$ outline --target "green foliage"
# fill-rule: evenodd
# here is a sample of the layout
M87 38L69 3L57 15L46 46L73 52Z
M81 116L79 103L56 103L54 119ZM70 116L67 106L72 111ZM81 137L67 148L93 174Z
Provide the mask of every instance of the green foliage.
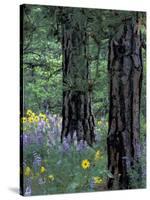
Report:
M93 100L93 110L96 116L97 117L99 118L106 115L108 112L108 107L109 95L108 97L109 90L108 90L109 88L108 83L109 85L108 77L107 66L107 62L103 60L100 63L100 65L97 73L96 78L95 84L93 90L93 96L92 94ZM95 70L92 70L93 74L95 74ZM103 89L100 89L101 88Z
M139 163L136 164L134 168L135 169L130 169L129 175L130 177L129 187L135 189L141 188L145 188L146 186L146 162L145 158L146 158L145 152L141 157Z
M61 56L57 55L56 57L55 52L55 48L59 49L60 48L59 44L54 46L55 42L56 41L52 41L51 43L50 41L51 48L54 48L53 54L46 52L44 58L39 57L35 54L29 53L24 55L24 63L23 67L24 79L24 109L25 109L31 106L33 110L41 111L45 111L47 107L48 108L53 112L60 112L62 87L61 60ZM54 108L58 108L55 111ZM41 54L40 51L39 54Z

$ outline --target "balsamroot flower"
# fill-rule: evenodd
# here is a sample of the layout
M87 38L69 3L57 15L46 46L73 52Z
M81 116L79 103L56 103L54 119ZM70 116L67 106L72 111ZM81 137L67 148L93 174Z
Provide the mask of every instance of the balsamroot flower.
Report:
M84 169L88 169L90 167L90 163L89 160L85 159L87 160L83 160L81 164L82 168Z
M100 126L102 123L102 121L100 120L96 123Z
M31 171L30 167L26 166L28 167L26 167L24 172L25 176L29 177L31 175Z
M95 177L93 177L94 183L97 184L101 184L103 182L102 178L101 178L97 176Z
M102 158L100 150L97 150L95 154L95 158L96 162L98 160L100 160L100 158Z
M52 182L54 181L54 177L51 173L48 177L48 180Z
M26 123L27 122L27 118L26 117L22 117L21 120L22 123Z
M46 171L45 167L43 166L41 166L40 171L41 174L44 174Z
M26 115L31 116L33 114L32 110L28 109L26 113Z
M33 117L29 117L28 120L29 123L33 123L34 122L34 118Z
M35 116L34 119L35 122L39 122L39 117L37 116Z
M47 117L45 114L41 113L40 112L39 116L41 120L46 121Z

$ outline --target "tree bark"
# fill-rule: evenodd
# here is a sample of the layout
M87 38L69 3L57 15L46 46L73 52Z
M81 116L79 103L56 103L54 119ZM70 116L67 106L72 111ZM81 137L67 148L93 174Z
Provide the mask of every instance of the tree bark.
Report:
M92 112L91 101L91 92L88 86L88 64L86 48L87 44L86 27L86 21L87 21L85 16L84 9L79 9L65 8L63 9L62 30L62 45L63 67L63 99L62 118L63 116L62 122L62 126L61 141L70 134L72 139L74 132L76 132L78 141L82 140L86 140L89 145L92 145L95 139L94 132L94 117Z
M142 42L138 24L137 20L134 24L130 19L129 21L124 21L124 23L114 37L111 39L109 47L109 61L108 65L110 80L110 100L109 123L109 128L107 141L108 159L108 168L114 177L108 179L108 189L127 189L131 187L129 185L130 181L130 175L129 171L136 166L139 161L140 156L141 152L140 147L140 100L141 94L142 72L143 67L142 65L141 42Z

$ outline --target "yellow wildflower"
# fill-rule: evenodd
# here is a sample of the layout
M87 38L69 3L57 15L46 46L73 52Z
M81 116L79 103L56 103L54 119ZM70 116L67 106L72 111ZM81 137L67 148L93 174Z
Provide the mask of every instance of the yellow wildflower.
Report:
M27 166L25 169L25 174L24 172L25 176L29 177L31 173L31 171L30 167Z
M27 118L26 117L22 117L21 120L22 123L26 123L27 122Z
M90 167L90 163L89 160L85 159L87 160L83 160L81 164L82 168L84 169L88 169Z
M101 155L100 150L97 150L95 154L95 160L99 160L101 157Z
M42 118L40 119L45 121L47 117L46 116L45 114L41 113L40 112L39 117Z
M50 181L54 181L54 177L51 173L48 177L49 182Z
M37 116L35 116L34 119L35 122L39 122L39 117Z
M28 109L26 113L29 117L30 116L32 115L32 110L30 110Z
M41 166L40 171L41 175L42 174L46 172L46 170L44 166Z
M97 122L98 125L101 125L102 123L101 119L100 121Z
M49 121L47 117L46 121L48 124Z
M36 117L35 113L32 112L31 117L34 118Z
M97 177L93 177L94 183L97 184L101 184L103 181L100 177L96 176Z
M33 123L34 121L33 117L29 117L28 119L29 123Z

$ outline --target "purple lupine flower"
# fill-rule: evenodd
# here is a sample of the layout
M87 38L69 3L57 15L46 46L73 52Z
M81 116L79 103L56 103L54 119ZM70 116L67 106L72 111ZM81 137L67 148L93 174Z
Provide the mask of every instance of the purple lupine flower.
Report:
M55 125L55 118L51 117L51 124L53 128Z
M36 139L36 143L40 145L43 143L44 139L42 133L37 133Z
M74 131L72 139L74 146L77 146L77 133L78 132Z
M43 120L42 120L38 122L38 129L41 130L43 129L45 125L45 121Z
M38 170L38 166L36 160L34 160L33 163L34 172L37 172Z
M25 194L23 195L27 196L29 196L33 193L32 192L31 186L27 186L25 190Z
M94 182L94 180L92 178L90 181L90 189L93 190L95 185Z
M96 132L95 137L96 142L100 142L101 140L101 134L98 132Z
M78 132L74 131L73 136L73 141L76 140L77 140L77 133Z
M33 167L35 172L38 172L40 167L42 163L42 160L40 156L35 152L33 152L33 156L34 158L33 163Z
M24 137L26 144L26 145L31 144L35 142L35 136L32 134L28 135L30 134L26 134L25 139Z
M65 137L63 141L63 150L64 152L68 152L68 151L70 148L70 146L68 141L66 137Z
M24 160L22 165L24 169L27 165L26 162L26 161L27 160Z
M46 182L47 181L43 178L41 176L38 180L39 185L45 184Z
M58 136L59 130L57 126L54 126L53 128L53 132L56 136L57 134Z
M71 134L68 134L67 139L68 143L71 144L72 138L71 139Z
M32 178L30 177L29 176L26 180L26 182L27 186L31 186L32 182Z
M23 145L27 145L28 143L28 135L27 134L23 134Z
M87 145L87 142L83 140L80 140L77 145L76 148L76 150L80 152L86 149Z

